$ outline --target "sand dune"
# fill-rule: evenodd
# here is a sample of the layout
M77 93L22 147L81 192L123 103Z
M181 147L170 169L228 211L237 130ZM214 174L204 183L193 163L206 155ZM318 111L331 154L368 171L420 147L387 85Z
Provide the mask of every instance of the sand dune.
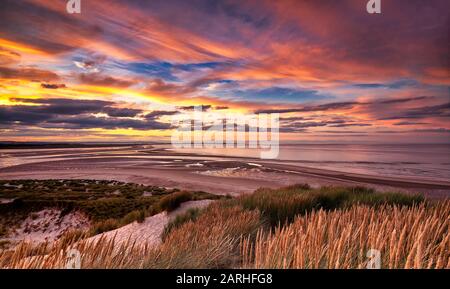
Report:
M199 201L189 201L184 203L177 209L169 213L163 212L146 218L143 223L134 222L120 228L97 235L87 239L87 242L98 242L101 238L106 239L114 239L116 246L119 246L126 242L136 242L136 244L143 245L145 244L151 246L158 245L161 241L161 235L166 225L178 215L183 213L192 208L199 208L204 207L211 203L211 200L203 200Z

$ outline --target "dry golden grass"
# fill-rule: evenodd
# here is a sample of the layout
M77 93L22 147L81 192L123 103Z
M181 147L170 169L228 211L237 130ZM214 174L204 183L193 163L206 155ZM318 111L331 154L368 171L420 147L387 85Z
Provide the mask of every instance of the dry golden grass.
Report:
M394 194L377 195L367 191L352 191L346 194L342 189L330 188L313 191L305 187L290 187L284 189L269 191L232 200L222 200L214 203L191 218L182 218L166 232L162 243L155 247L129 242L118 244L112 239L101 238L96 241L89 241L84 232L70 232L52 244L43 244L37 247L24 243L12 250L0 251L0 268L65 268L72 248L80 252L81 268L365 268L368 261L366 254L370 248L381 251L381 268L450 268L450 201L417 202L418 198Z
M173 229L165 238L164 242L160 246L149 253L144 264L144 268L225 268L238 266L240 261L239 250L239 244L243 235L250 239L255 236L257 231L262 225L259 210L247 211L238 206L228 207L223 207L218 204L212 204L206 211L197 218L195 222L190 221L177 228Z
M148 247L129 242L125 242L118 246L113 239L109 239L101 238L97 241L78 240L78 238L65 237L63 240L51 244L45 244L35 247L28 243L23 243L17 247L14 251L4 251L0 253L0 268L27 269L52 269L67 268L71 255L71 250L76 249L80 254L81 268L95 269L142 268L142 264L145 257L149 251Z
M376 208L358 205L348 209L329 212L318 210L296 218L290 226L276 228L272 235L260 230L255 242L245 238L241 244L241 254L243 258L243 267L250 268L365 268L368 261L366 254L369 249L375 249L381 252L381 268L450 268L450 236L449 231L450 201L443 201L427 208L424 204L411 207L383 206Z

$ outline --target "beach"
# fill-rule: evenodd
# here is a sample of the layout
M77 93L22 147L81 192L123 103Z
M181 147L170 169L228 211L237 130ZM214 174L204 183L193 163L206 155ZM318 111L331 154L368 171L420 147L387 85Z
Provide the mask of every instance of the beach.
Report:
M297 160L263 160L250 153L245 156L239 155L219 154L215 151L200 154L190 151L175 151L164 145L140 145L120 147L111 145L111 147L81 148L10 149L0 151L2 155L0 166L0 179L81 179L112 180L196 191L205 191L210 193L235 196L244 193L250 193L261 187L275 188L300 183L307 183L313 187L330 186L364 186L373 188L379 191L394 191L412 193L421 193L430 198L445 198L450 194L450 181L445 178L446 170L442 169L443 176L434 177L415 175L364 173L352 170L340 170L321 163L315 165ZM399 166L410 166L415 163L410 161L407 165L399 162ZM441 163L447 161L441 158Z

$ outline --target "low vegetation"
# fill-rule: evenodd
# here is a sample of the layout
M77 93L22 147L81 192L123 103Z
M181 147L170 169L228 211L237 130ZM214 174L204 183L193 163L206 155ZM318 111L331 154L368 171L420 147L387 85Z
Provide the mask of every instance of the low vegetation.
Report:
M191 193L187 192L178 192L173 194L165 196L160 200L159 205L159 209L163 210L172 211L179 207L180 204L184 202L188 201L192 199L192 197Z
M0 204L0 239L8 234L8 228L12 228L29 216L33 216L36 212L50 207L61 209L63 214L75 211L81 211L89 217L92 223L91 234L96 234L117 228L135 221L142 221L147 217L166 210L170 211L176 209L181 203L192 200L217 199L221 196L200 192L185 192L174 189L167 189L160 187L113 181L79 180L0 180L0 199L11 200L6 203Z
M319 189L311 189L307 184L301 184L287 187L282 189L259 189L255 193L248 195L244 195L232 201L249 210L259 209L274 227L282 223L291 223L297 215L321 209L328 210L347 208L355 204L374 206L390 204L403 205L409 206L423 202L424 198L420 195L410 195L398 193L377 193L372 189L361 187L323 187Z
M381 254L381 268L450 268L450 200L429 201L420 196L395 193L378 193L365 188L326 187L314 190L305 184L278 189L260 189L253 194L231 199L227 198L216 201L206 208L189 210L169 223L162 234L162 244L150 248L144 244L127 243L115 244L114 240L101 238L94 243L86 240L78 233L74 233L44 247L34 248L24 243L17 250L0 251L0 268L63 268L67 262L66 255L60 253L75 248L81 253L82 268L366 268L368 261L367 254L370 249L378 250ZM167 209L180 198L186 198L186 194L179 193L164 201L162 206Z

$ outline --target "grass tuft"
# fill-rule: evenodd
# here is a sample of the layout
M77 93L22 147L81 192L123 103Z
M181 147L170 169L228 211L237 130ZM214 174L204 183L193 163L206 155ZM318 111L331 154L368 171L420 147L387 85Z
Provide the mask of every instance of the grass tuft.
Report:
M331 210L349 207L354 204L362 204L370 206L377 206L385 204L392 204L410 206L423 202L424 198L420 195L410 195L398 193L375 193L374 190L361 187L323 187L319 189L312 189L308 186L302 185L298 185L277 189L259 189L255 193L248 195L243 195L233 201L250 210L259 209L264 216L268 218L273 227L280 224L291 223L297 215L301 215L318 209Z
M170 212L178 208L183 202L190 201L192 198L192 194L189 192L183 191L181 191L165 196L160 200L158 205L160 210L162 211L166 210L166 211Z
M150 251L143 265L146 268L227 268L236 266L241 262L239 254L239 244L243 237L251 238L263 224L258 211L247 211L237 206L224 208L219 205L212 204L194 221L187 221L180 226L171 230L167 235L163 243L155 249Z

